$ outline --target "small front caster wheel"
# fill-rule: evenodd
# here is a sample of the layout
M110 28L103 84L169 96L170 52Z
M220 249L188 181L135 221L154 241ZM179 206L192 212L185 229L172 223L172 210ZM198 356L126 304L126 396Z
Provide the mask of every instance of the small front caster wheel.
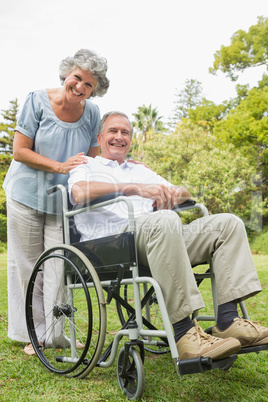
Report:
M145 380L143 363L139 353L131 346L128 351L123 347L120 351L118 356L117 365L117 375L120 388L124 391L125 395L131 400L140 399L144 391L144 386Z

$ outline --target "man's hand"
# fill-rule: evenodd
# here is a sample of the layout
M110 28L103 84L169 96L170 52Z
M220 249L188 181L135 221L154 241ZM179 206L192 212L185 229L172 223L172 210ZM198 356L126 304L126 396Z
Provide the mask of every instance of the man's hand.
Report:
M150 198L154 200L152 206L157 208L158 210L165 209L172 209L175 205L180 204L191 198L190 192L186 188L174 186L168 187L164 185L152 184L137 184L137 189L136 195L146 198Z
M175 196L174 192L169 190L165 185L151 184L138 184L138 190L136 195L138 195L145 198L149 198L154 200L153 204L152 205L153 207L157 207L158 210L165 209L172 209L176 203Z
M173 187L168 187L168 190L173 193L176 201L175 200L175 205L177 205L181 204L190 199L191 199L191 195L189 191L185 188L183 187L171 186Z

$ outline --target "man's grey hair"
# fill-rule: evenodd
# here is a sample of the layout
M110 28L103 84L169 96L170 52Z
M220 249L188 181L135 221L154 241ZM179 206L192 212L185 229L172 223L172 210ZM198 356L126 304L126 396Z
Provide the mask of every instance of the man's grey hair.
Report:
M91 73L97 81L97 84L92 93L90 97L99 96L103 96L107 91L109 87L109 80L106 76L107 68L108 68L106 59L97 55L95 52L87 49L81 49L75 53L74 57L68 57L62 60L60 64L59 69L61 84L63 85L66 77L73 71L78 67L83 70L87 70L91 72Z
M105 122L108 117L113 116L121 116L125 117L128 121L130 126L130 131L131 137L132 139L133 131L133 126L127 115L125 113L117 111L112 111L103 115L103 116L100 123L99 129L99 133L102 135L103 133Z

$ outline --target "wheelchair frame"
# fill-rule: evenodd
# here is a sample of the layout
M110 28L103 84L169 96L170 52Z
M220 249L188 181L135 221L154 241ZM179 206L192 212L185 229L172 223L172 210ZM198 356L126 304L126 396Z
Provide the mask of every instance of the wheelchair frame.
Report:
M63 228L65 243L45 251L36 262L29 284L26 297L26 317L29 336L38 357L49 370L65 376L83 378L91 372L95 366L106 368L111 366L115 361L121 339L128 336L129 340L119 352L117 360L117 374L119 385L129 399L133 400L141 397L144 390L144 348L159 348L160 353L168 347L179 375L198 373L216 368L228 370L237 358L237 354L217 361L202 357L180 361L162 293L158 282L151 277L149 269L141 276L135 246L135 223L133 206L130 200L123 195L116 195L111 199L103 197L81 208L69 211L68 206L68 196L64 186L59 185L47 191L51 193L60 190L62 195L63 209ZM127 206L129 223L128 230L123 239L124 251L126 248L126 262L107 265L103 266L103 261L91 263L90 259L84 254L83 243L75 243L71 245L69 220L79 213L113 204L123 201ZM43 334L39 335L40 329L45 323L37 320L43 295L40 283L41 276L45 274L44 263L51 264L55 260L55 274L67 292L65 296L61 295L47 314L50 318L49 339L61 321L61 333L63 345L49 345ZM113 341L103 353L106 331L106 306L113 298L129 312L126 321L122 323L122 329L115 334ZM149 301L150 294L142 302L140 288L141 283L146 293L149 285L156 296L163 322L164 329L158 329L151 324ZM217 298L212 261L210 261L210 272L203 274L195 274L197 281L201 282L205 278L211 278L214 309L214 316L199 316L195 311L194 316L198 320L215 321L217 313ZM120 296L120 286L134 286L134 307L129 305L126 299ZM198 207L205 217L209 213L204 205L191 203L175 210L182 211ZM247 348L242 353L267 349L268 347ZM243 301L240 305L244 318L249 318ZM107 290L107 302L104 297L103 289ZM39 302L35 302L36 294L40 293ZM85 242L92 245L96 248L98 243ZM79 336L83 342L79 349ZM98 305L93 309L93 303L97 301ZM142 310L145 303L145 318ZM120 242L115 246L121 250ZM68 326L68 340L65 335ZM111 277L116 271L116 277ZM82 306L80 313L78 306Z

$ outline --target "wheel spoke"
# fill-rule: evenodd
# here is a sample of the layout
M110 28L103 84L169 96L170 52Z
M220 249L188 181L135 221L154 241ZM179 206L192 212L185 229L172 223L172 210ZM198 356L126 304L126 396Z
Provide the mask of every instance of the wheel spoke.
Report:
M51 371L73 377L83 377L94 368L101 353L105 338L106 328L106 312L103 292L97 275L93 267L85 256L78 250L71 246L63 245L62 246L50 249L43 253L35 265L27 293L26 311L27 325L31 341L40 360ZM44 346L39 348L40 341Z

